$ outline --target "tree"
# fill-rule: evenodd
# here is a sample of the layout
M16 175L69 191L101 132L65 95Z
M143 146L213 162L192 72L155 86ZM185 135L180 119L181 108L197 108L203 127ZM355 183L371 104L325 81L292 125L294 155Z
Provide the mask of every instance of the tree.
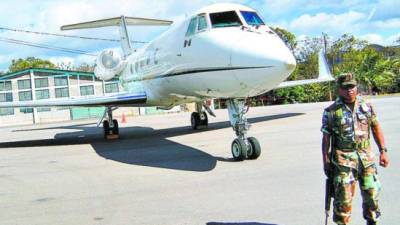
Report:
M277 27L271 29L282 39L292 52L293 52L296 47L297 47L297 43L296 36L292 33L282 28Z
M14 72L19 71L30 68L56 68L56 66L52 63L50 61L37 58L33 57L28 57L25 59L21 59L21 58L17 60L14 59L9 67L9 72Z

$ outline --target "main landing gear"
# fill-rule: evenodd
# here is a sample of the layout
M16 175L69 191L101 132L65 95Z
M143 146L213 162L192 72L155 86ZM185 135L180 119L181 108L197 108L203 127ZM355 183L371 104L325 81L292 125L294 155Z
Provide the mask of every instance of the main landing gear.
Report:
M191 126L193 130L196 130L209 127L208 126L208 118L206 113L203 109L203 104L201 103L196 103L196 112L193 112L191 115Z
M261 152L261 148L259 143L257 139L253 137L247 137L247 130L249 130L250 126L245 115L247 113L247 109L245 106L245 100L241 99L228 99L227 102L228 110L229 114L230 122L236 134L237 138L232 142L231 149L234 160L241 161L247 159L256 159L260 156Z
M107 107L106 111L107 115L107 119L104 120L103 123L104 138L107 139L115 139L119 138L119 125L117 120L115 119L113 119L112 112L114 109L110 107Z

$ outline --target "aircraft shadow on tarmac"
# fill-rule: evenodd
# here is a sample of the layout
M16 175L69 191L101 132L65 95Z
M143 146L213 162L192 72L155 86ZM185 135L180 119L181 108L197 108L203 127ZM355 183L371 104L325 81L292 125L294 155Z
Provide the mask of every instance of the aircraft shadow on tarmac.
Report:
M90 144L98 155L106 159L128 164L168 169L188 171L203 172L209 171L215 168L217 161L233 162L232 158L227 158L215 157L201 150L172 141L167 139L177 136L226 128L230 127L230 122L224 122L210 123L207 129L197 131L193 131L190 126L179 127L156 130L149 127L120 127L120 140L107 141L103 139L102 129L88 124L84 124L69 126L43 128L20 130L14 130L13 132L18 132L54 129L72 129L77 131L61 133L57 133L53 139L48 139L8 142L4 142L0 143L0 148L33 147L55 146L70 145ZM247 119L250 123L254 123L291 117L302 115L302 113L289 113L283 114L251 118Z

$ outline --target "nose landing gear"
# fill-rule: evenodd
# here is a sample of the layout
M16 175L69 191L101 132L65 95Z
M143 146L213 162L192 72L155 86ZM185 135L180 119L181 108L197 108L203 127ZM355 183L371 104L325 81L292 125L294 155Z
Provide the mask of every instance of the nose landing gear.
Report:
M247 112L245 105L245 100L241 99L229 99L227 102L230 121L231 125L235 132L237 137L232 143L231 148L232 154L235 161L241 161L247 159L256 159L260 156L261 152L261 148L259 143L257 139L253 137L247 137L247 132L250 128L250 124L249 124L245 115Z

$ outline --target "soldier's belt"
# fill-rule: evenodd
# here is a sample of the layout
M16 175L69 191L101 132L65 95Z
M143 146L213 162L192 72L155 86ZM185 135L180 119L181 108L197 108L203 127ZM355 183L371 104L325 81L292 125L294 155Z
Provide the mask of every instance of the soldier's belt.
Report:
M365 140L357 143L351 142L340 142L335 144L335 148L338 149L342 149L346 151L346 150L351 151L365 149L369 147L370 146L370 142L369 140Z

